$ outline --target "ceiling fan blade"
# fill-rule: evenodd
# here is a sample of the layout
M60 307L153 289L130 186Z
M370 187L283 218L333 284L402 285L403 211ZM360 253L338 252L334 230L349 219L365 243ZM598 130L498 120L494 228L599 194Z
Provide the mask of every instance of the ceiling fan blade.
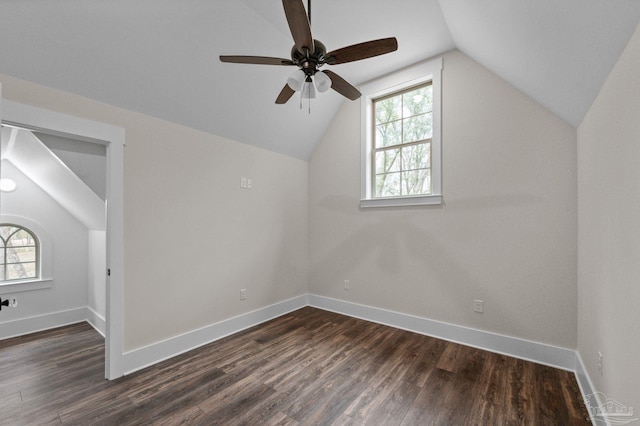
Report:
M234 63L248 64L271 65L295 65L291 60L279 58L271 57L252 56L248 56L234 55L236 56L221 55L219 59L223 62Z
M286 17L296 48L299 52L304 54L307 48L312 54L315 50L314 42L311 31L309 20L302 0L283 0L283 5Z
M285 84L285 85L278 96L275 103L278 104L284 104L292 97L295 92L288 84Z
M356 44L332 51L325 55L325 62L331 65L335 65L365 59L389 53L397 50L398 44L395 37L389 37L391 38L378 39Z
M332 83L331 88L339 93L344 96L351 100L357 100L362 94L352 85L337 74L329 70L325 70L324 73L331 79Z

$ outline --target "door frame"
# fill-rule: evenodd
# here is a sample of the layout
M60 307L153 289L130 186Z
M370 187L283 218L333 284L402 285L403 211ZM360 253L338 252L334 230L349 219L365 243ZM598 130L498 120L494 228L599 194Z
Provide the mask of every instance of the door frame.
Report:
M106 146L107 166L106 219L107 266L106 293L105 374L106 379L112 380L123 375L123 294L124 276L123 199L125 129L118 127L3 99L1 99L1 122L60 136L68 136L74 139L94 143L98 143Z

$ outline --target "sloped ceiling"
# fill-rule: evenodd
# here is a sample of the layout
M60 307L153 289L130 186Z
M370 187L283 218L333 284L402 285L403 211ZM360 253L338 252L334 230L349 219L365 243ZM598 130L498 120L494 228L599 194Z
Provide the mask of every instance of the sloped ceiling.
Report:
M105 203L49 149L30 131L14 127L2 126L2 159L10 162L57 202L88 229L93 230L105 230L106 223L105 214ZM3 177L12 177L3 174ZM15 190L20 192L20 187Z
M0 2L0 73L39 83L302 159L308 158L344 99L332 91L312 101L310 114L306 102L302 110L296 96L283 107L273 103L293 68L285 67L224 64L217 61L220 54L262 55L288 58L292 42L280 0L109 0L17 0ZM398 52L368 60L336 66L331 69L356 85L457 47L573 125L577 127L640 20L640 2L636 0L404 0L316 0L312 2L312 27L314 35L331 50L371 39L396 36L399 44Z

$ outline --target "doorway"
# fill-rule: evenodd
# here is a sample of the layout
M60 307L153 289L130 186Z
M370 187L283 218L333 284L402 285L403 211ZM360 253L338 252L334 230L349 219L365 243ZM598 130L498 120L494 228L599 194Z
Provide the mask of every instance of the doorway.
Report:
M106 254L106 267L104 273L106 278L105 317L105 378L114 379L123 375L123 283L124 279L123 266L123 161L125 138L124 129L118 127L5 100L0 100L0 121L9 126L14 126L51 136L71 139L77 141L105 146L106 154L106 228L105 232Z

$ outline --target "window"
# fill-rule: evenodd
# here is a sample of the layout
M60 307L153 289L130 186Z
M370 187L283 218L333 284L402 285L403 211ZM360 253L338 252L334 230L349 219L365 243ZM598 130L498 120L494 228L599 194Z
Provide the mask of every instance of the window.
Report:
M442 60L438 59L411 67L373 82L361 88L363 93L362 104L362 186L361 207L372 207L441 204L440 91Z
M34 279L39 277L39 246L38 241L33 232L21 226L9 224L0 224L0 282L30 279Z
M433 119L432 83L428 82L419 86L373 100L372 117L375 129L372 133L373 140L372 153L372 191L374 198L413 195L427 195L431 193L430 173L431 165L431 146Z

